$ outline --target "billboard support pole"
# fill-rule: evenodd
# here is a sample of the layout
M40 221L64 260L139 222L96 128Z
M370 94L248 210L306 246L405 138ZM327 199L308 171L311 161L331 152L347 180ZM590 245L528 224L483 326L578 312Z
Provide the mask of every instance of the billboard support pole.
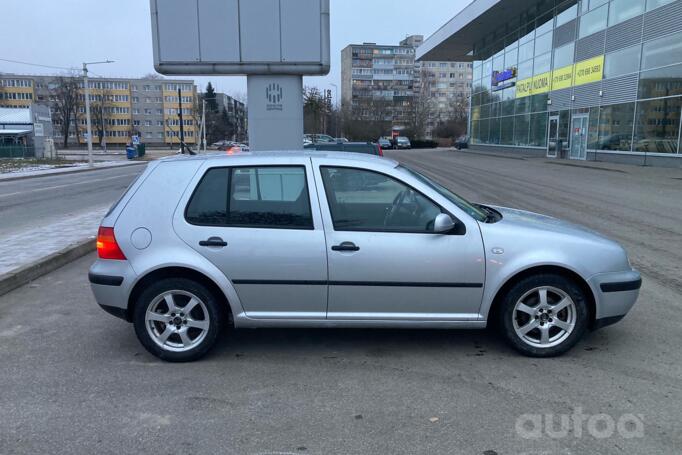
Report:
M300 150L303 145L303 75L247 75L247 82L249 139L249 148L253 151L282 150Z

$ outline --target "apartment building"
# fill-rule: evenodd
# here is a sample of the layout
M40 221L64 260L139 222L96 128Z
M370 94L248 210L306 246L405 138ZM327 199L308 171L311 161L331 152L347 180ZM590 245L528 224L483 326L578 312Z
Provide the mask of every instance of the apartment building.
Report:
M342 50L342 103L345 109L351 108L357 118L369 120L390 120L394 128L400 128L408 125L411 120L415 103L418 97L426 97L430 102L430 114L426 126L426 134L428 138L438 123L452 117L453 111L461 106L468 106L468 100L471 92L472 64L463 62L415 61L415 49L423 43L423 35L410 35L397 45L379 45L375 43L351 44Z
M234 133L232 140L239 142L243 142L247 140L247 109L245 103L242 102L224 93L216 93L216 101L220 110L225 109L230 123L234 129Z
M198 114L195 110L197 91L194 81L150 78L133 79L113 78L89 78L89 86L92 111L99 110L103 113L100 117L103 121L93 118L93 142L99 143L101 133L106 140L106 144L123 146L130 141L132 135L139 135L147 145L179 145L180 139L179 101L182 101L183 125L186 144L195 144L198 140ZM25 108L35 103L50 105L54 113L53 103L59 78L55 76L21 75L0 75L0 107ZM86 126L84 83L79 77L80 92L75 124L69 135L69 144L86 144ZM60 118L53 115L55 139L57 143L62 143ZM178 99L178 87L181 91Z

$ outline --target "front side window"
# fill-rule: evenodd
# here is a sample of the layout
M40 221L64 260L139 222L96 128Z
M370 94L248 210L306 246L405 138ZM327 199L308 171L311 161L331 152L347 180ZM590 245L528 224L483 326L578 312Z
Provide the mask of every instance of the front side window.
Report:
M202 179L189 202L186 212L186 220L193 224L232 227L275 228L302 229L313 229L313 224L305 171L303 166L264 166L259 167L215 168L208 171Z
M426 233L433 232L434 219L442 212L439 206L409 186L391 177L371 171L352 168L330 167L321 167L321 173L334 227L338 231L369 231L415 233Z

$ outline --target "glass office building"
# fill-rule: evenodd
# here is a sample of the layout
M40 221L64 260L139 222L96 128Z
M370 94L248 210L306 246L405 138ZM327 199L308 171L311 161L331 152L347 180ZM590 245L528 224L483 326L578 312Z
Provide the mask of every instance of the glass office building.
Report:
M680 142L680 116L682 109L682 0L535 0L475 0L425 42L417 51L417 59L461 60L465 57L474 62L472 92L470 102L469 133L473 147L510 151L523 150L558 158L610 160L682 166L682 146Z

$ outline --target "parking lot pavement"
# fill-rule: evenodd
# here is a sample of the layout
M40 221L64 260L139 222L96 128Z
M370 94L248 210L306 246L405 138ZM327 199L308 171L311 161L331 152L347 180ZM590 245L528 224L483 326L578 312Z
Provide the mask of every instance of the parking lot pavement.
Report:
M96 308L85 277L93 256L88 256L0 298L0 453L101 453L376 454L446 453L451 454L674 454L682 452L682 345L680 308L682 294L675 280L673 234L679 234L679 181L665 181L635 167L631 173L569 169L533 160L520 167L492 157L452 156L415 151L390 154L430 169L468 196L483 196L484 200L540 210L586 223L620 239L634 254L645 275L639 303L622 323L593 333L565 356L548 360L519 357L488 331L322 330L254 330L229 333L206 359L192 364L168 364L154 359L138 344L131 326ZM649 270L659 257L660 267Z

